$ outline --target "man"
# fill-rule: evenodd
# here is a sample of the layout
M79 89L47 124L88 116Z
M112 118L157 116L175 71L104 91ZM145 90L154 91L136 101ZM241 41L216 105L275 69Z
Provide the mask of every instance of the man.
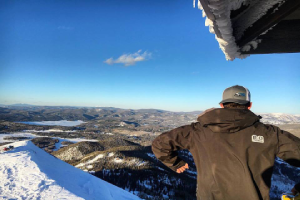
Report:
M208 110L198 117L197 122L190 125L183 126L162 134L153 141L152 150L157 158L163 163L177 173L181 173L187 169L189 165L178 157L177 150L188 149L193 156L197 171L197 200L269 200L269 191L273 165L276 156L295 166L300 167L300 139L295 136L272 125L265 125L259 121L261 117L256 115L250 111L252 104L250 100L250 93L248 89L237 85L227 88L223 93L223 99L220 103L222 108Z

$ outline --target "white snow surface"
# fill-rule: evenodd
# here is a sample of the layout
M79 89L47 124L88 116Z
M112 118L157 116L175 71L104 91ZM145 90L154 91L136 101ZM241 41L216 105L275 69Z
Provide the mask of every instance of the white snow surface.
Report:
M69 133L76 132L76 130L67 130L53 129L49 129L47 130L26 130L26 132L32 132L39 133L43 133L58 132L65 132Z
M59 120L61 121L43 121L27 122L17 122L20 123L32 125L41 125L58 126L66 126L70 127L71 126L75 126L79 125L83 123L85 123L85 122L81 120L73 121L63 120Z
M16 148L10 151L0 153L0 199L6 200L11 199L19 200L40 199L55 200L59 199L70 200L97 200L101 199L106 200L136 200L140 198L124 190L102 180L70 165L56 158L37 147L31 141L22 141L11 144Z
M108 154L108 157L110 157L114 156L114 152L112 152Z
M95 158L94 158L84 163L81 163L75 166L76 167L78 168L83 167L87 165L93 164L94 163L100 159L104 157L104 155L102 154L97 155Z
M114 162L118 163L122 163L123 161L123 159L117 158L116 159L115 157Z
M242 51L246 52L244 51L249 51L252 49L250 48L255 49L256 49L259 43L261 43L262 40L261 39L258 39L254 40L246 44L246 45L242 47Z

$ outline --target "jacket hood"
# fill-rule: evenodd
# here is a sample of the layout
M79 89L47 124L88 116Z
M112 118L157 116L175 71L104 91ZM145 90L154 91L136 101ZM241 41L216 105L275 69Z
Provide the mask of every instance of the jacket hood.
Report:
M197 121L199 121L202 126L207 127L212 131L218 133L229 133L227 132L233 133L248 127L252 125L260 119L261 117L256 115L252 112L250 110L240 109L234 109L218 108L216 109L212 109L204 112L203 114L198 117Z

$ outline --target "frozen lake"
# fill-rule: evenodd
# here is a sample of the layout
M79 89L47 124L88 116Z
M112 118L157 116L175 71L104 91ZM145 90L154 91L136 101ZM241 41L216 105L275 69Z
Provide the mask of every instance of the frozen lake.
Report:
M38 137L49 137L47 136L41 136L33 134L31 133L37 133L33 130L28 130L23 132L19 132L8 134L10 133L4 134L0 134L0 143L9 142L16 142L21 140L14 140L8 139L10 140L3 139L6 137L27 137L28 139L29 140ZM60 144L62 143L60 142L67 141L75 143L85 141L97 142L98 140L87 139L83 138L65 138L55 137L51 137L49 138L58 139L59 141L59 142L55 144L55 148L54 151L58 150L65 145ZM25 140L27 140L26 138Z
M15 142L19 140L9 140L11 139L6 140L3 138L8 137L26 137L30 139L32 139L36 137L40 137L38 136L30 133L18 132L17 133L9 134L10 133L6 134L0 134L0 143L9 142Z
M61 121L44 121L28 122L17 122L20 123L31 125L40 125L57 126L66 126L68 127L80 125L80 124L85 123L85 122L81 120L73 121L63 120L59 120Z

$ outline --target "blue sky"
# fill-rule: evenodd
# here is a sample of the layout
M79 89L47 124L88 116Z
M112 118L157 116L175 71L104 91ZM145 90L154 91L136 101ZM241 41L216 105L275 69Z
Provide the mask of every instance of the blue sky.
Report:
M205 26L201 11L193 7L193 2L184 0L130 0L68 1L48 0L42 1L34 0L10 1L0 0L0 94L0 104L28 103L38 105L101 106L108 106L124 108L154 108L175 111L183 111L204 110L211 107L218 107L224 89L236 84L245 86L252 92L253 112L278 112L296 114L300 114L299 98L300 100L300 54L253 55L243 60L226 61L225 57L214 37Z

